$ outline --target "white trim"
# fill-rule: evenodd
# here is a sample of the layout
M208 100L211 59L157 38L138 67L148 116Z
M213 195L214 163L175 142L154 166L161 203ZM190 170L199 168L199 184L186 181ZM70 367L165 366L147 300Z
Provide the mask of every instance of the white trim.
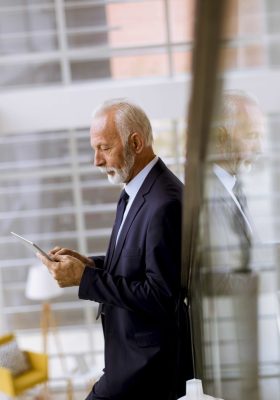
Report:
M161 119L173 119L182 118L186 111L186 92L189 92L190 78L176 78L172 79L143 80L120 82L107 81L103 83L89 83L64 87L54 87L50 88L1 92L0 97L0 107L1 119L0 134L21 133L62 129L72 129L89 126L92 110L106 99L116 97L127 97L143 106L150 118Z

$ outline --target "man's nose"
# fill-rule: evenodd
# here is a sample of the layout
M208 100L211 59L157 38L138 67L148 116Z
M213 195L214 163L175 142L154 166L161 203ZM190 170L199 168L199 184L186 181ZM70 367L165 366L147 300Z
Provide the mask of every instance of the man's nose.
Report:
M98 167L104 166L105 165L105 161L104 158L99 150L96 150L94 156L94 165Z

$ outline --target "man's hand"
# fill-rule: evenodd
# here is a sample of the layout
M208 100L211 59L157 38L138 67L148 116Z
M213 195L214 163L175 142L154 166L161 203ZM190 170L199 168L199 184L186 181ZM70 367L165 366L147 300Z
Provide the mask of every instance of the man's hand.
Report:
M76 258L86 265L91 267L95 267L95 264L93 260L87 257L82 255L77 252L76 251L65 248L63 248L56 246L49 252L49 253L52 259L54 255L69 255Z
M42 263L46 265L49 271L53 277L58 283L60 287L79 286L85 267L86 263L83 262L77 258L70 255L52 254L53 262L39 253L36 253L37 257L42 261Z

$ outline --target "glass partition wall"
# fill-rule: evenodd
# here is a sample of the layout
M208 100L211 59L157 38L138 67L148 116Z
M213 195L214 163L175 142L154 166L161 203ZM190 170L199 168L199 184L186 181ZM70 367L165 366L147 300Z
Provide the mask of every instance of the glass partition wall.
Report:
M212 77L206 74L213 65L213 55L207 53L205 30L214 31L209 21L198 28L196 61L204 53L205 66L194 65L194 86L199 80L208 83L199 87L200 102L196 97L196 93L192 92L190 112L197 113L204 119L200 125L194 115L189 115L189 132L187 152L186 185L185 222L185 279L191 266L191 278L188 282L195 358L196 377L202 379L205 392L212 396L229 400L279 399L280 394L279 267L279 237L277 203L279 190L277 166L279 143L278 127L279 101L278 90L280 74L277 62L280 44L276 26L279 21L279 3L273 1L213 2L207 11L206 1L196 2L210 14L210 7L219 9L227 2L227 8L222 19L224 24L219 43L219 62ZM243 187L243 194L234 191L237 184ZM213 17L216 23L220 23L217 11ZM217 42L211 44L214 55ZM189 200L193 201L193 207L188 205ZM186 223L192 224L190 229Z

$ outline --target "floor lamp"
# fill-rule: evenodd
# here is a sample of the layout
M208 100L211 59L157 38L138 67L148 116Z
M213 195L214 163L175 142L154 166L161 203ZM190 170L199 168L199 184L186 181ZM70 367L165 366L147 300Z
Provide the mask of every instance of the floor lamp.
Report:
M42 305L41 316L40 321L43 345L43 352L48 354L48 337L50 332L53 333L61 363L63 371L66 372L66 369L62 353L62 347L59 342L59 337L57 334L57 326L51 307L50 300L61 295L63 291L52 277L45 266L36 264L30 267L28 274L25 291L26 297L31 300L40 301ZM48 389L45 386L45 395Z

